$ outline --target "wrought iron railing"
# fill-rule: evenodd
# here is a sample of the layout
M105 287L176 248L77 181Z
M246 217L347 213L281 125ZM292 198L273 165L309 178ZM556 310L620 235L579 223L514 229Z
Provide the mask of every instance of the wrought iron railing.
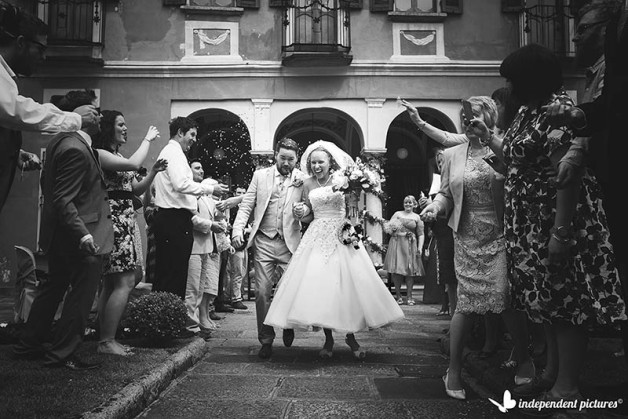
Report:
M562 56L573 56L575 52L574 46L572 40L574 33L575 21L570 5L559 6L551 5L535 5L525 9L523 15L523 44L537 43L547 47Z
M50 44L70 44L75 45L79 44L90 45L101 43L102 39L102 1L94 0L38 0L39 6L39 14L49 27L49 33L48 40Z
M283 52L347 52L351 49L350 30L350 22L348 10L348 4L339 0L295 0L286 8L283 23L284 27L283 38Z

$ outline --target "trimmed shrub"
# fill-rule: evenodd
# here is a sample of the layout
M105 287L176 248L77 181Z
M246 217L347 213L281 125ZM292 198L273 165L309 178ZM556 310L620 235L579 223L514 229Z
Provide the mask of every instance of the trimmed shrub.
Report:
M148 339L154 341L165 341L178 337L185 327L187 313L184 303L181 298L174 294L167 292L152 292L130 302L127 307L127 316L124 321L124 327L129 328L131 333Z

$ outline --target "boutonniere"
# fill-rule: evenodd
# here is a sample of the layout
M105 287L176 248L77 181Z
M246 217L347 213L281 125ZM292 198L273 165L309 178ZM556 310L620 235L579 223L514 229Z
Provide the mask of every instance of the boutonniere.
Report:
M291 186L297 188L302 186L304 181L304 177L303 174L299 173L296 173L292 181Z

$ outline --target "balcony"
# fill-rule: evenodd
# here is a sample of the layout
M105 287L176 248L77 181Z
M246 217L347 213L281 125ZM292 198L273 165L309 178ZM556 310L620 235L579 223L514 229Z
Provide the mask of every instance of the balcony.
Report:
M301 67L346 66L350 64L352 60L350 38L350 21L348 7L348 3L340 0L296 0L286 7L283 21L284 29L283 33L282 62L285 66Z
M47 56L47 61L77 61L85 63L102 64L103 32L103 0L98 0L77 2L76 0L39 0L37 9L38 17L48 24L49 28Z
M523 30L521 36L521 44L524 45L535 43L545 46L560 56L565 57L573 57L575 54L575 47L572 41L574 35L575 25L575 16L571 5L549 5L537 4L525 8L522 15Z

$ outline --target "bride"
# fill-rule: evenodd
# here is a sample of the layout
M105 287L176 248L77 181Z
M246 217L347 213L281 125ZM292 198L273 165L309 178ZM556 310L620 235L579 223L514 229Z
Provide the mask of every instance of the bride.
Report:
M351 157L332 143L318 140L307 148L301 159L300 165L311 177L304 181L302 202L293 208L294 216L305 222L311 222L278 285L274 298L264 322L268 325L285 329L317 327L324 329L326 342L319 354L321 358L331 358L333 354L333 331L346 333L345 341L356 359L363 359L367 355L355 339L355 332L383 326L403 318L404 314L378 275L369 256L362 245L357 248L342 243L342 230L347 221L345 195L333 186L332 172L344 168L353 163Z

